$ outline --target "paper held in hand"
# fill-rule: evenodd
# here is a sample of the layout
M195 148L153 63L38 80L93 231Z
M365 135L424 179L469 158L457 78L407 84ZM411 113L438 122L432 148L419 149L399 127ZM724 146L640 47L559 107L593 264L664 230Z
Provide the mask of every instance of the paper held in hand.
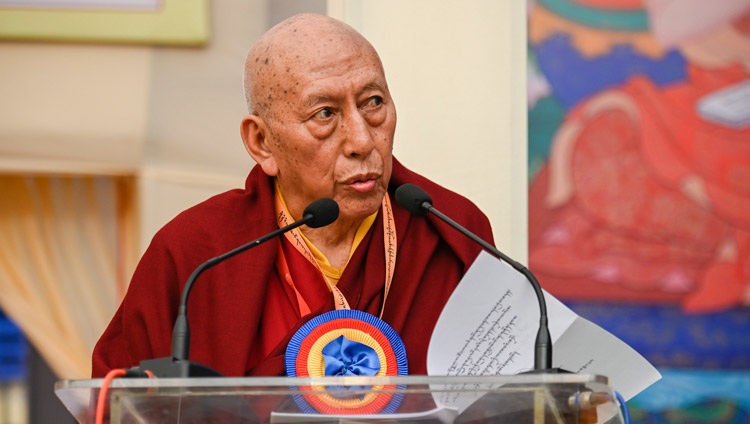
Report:
M523 275L489 254L482 252L467 272L447 303L436 325L429 345L427 363L428 375L513 375L533 369L534 344L539 322L539 310L536 296L531 285ZM553 366L577 373L601 375L609 378L613 388L628 400L661 378L660 373L642 356L618 338L572 311L551 295L545 292L551 337L553 342Z

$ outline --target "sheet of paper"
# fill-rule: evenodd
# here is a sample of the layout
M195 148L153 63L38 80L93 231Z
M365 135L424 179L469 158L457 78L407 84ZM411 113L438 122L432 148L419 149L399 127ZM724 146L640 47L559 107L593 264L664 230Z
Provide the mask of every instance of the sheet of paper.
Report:
M644 358L628 345L597 325L579 316L558 340L553 345L555 359L553 365L576 373L589 374L596 374L609 377L612 387L628 400L661 378L661 374Z
M446 305L437 323L430 342L428 353L428 374L433 375L510 375L533 369L533 349L539 321L539 311L534 290L525 277L503 262L483 252L465 275ZM549 320L549 327L553 343L572 323L578 316L552 296L545 295L549 317L555 317Z
M483 252L468 271L446 305L435 327L428 350L427 366L429 375L512 375L533 369L534 346L539 320L538 302L532 287L523 275L493 256ZM627 400L659 379L659 372L639 354L616 337L590 322L580 317L554 297L545 292L550 331L553 344L553 366L576 372L602 375L609 378L613 387ZM441 403L462 409L466 405L443 399Z

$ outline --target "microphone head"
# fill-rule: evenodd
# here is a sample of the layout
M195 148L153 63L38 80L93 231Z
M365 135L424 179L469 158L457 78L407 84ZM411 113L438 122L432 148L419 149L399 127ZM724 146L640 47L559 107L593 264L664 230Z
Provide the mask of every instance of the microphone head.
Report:
M397 188L395 192L396 202L413 214L420 215L424 215L427 211L424 205L425 202L432 206L432 199L426 192L419 187L413 184L403 184Z
M309 228L319 228L331 224L338 218L339 212L339 206L333 199L327 198L321 198L313 202L306 207L303 213L303 217L313 216L306 224Z

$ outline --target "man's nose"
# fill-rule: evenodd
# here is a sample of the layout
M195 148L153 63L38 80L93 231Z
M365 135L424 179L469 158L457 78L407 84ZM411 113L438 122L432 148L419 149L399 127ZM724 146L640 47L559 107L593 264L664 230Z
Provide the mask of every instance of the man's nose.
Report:
M344 131L345 136L344 145L344 152L347 157L367 157L374 148L374 142L372 132L372 128L365 118L360 110L356 110L354 113L350 113L344 121Z

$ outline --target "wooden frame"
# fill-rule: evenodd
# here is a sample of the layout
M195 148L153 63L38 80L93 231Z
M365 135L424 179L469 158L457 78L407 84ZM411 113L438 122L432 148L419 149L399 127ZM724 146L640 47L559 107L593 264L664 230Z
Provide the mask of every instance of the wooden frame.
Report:
M29 6L27 2L8 0L1 0L0 5L0 40L34 41L93 42L135 44L200 45L207 43L209 36L209 18L210 0L154 0L151 10L128 8L124 6L96 7L92 6L95 1L84 2L78 1L37 1L35 6ZM87 7L81 3L90 3Z

